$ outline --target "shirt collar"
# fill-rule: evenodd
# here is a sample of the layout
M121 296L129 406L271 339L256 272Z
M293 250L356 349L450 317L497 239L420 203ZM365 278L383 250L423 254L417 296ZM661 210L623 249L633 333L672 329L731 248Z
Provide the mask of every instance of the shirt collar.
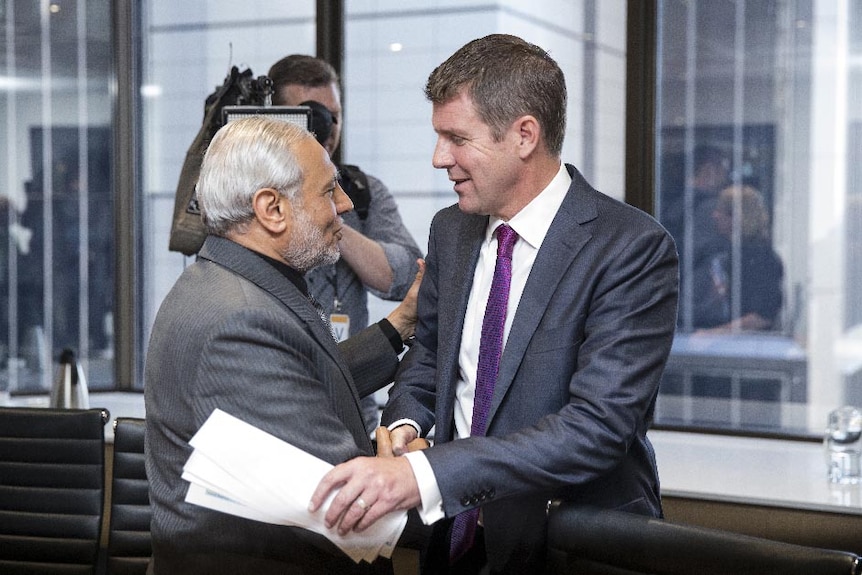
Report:
M307 284L302 274L298 271L285 263L253 250L248 250L250 251L272 266L281 274L298 288L302 294L308 297L309 295Z
M545 189L543 190L511 219L507 223L496 217L490 218L486 234L486 241L490 240L497 227L502 223L506 223L518 234L519 238L525 241L538 251L547 232L569 189L572 180L564 164L561 163L560 169Z

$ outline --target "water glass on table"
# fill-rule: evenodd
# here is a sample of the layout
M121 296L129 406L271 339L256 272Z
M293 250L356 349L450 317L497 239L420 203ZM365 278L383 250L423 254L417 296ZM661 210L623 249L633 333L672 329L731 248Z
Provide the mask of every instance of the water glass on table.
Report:
M862 479L862 410L852 406L844 406L829 412L828 421L824 440L828 469L828 478L830 482L842 484L858 484Z

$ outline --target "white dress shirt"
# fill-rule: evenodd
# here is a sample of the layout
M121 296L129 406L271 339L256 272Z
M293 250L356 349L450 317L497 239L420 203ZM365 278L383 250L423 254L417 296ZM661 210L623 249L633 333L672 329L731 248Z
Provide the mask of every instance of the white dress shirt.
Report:
M548 186L526 206L507 222L491 216L475 270L471 292L465 314L459 357L459 380L456 386L456 400L454 416L457 439L470 436L482 323L496 263L497 241L495 231L499 225L506 223L520 236L513 249L512 274L504 332L504 343L508 337L515 313L538 251L557 212L571 184L571 178L563 164ZM421 450L405 455L410 463L418 484L422 501L420 516L427 525L443 517L442 498L430 465ZM418 429L417 423L401 420L390 425L390 430L404 423L409 423Z

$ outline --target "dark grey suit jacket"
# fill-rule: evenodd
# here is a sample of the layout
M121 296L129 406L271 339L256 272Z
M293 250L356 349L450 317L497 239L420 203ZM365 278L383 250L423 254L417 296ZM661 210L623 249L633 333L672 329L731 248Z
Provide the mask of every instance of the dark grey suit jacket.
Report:
M670 235L649 215L595 191L572 166L566 166L574 179L539 251L518 306L503 354L490 412L486 437L453 441L453 414L462 328L475 267L489 218L464 214L455 205L439 212L432 222L425 276L420 291L416 343L403 360L383 418L384 426L405 417L414 420L426 431L436 424L435 446L425 451L440 488L447 518L482 504L488 557L495 572L540 573L543 562L547 502L555 498L657 516L661 514L658 476L653 450L645 435L652 419L661 374L671 347L677 306L678 264L676 249Z
M153 510L152 530L155 574L234 573L367 573L367 564L357 566L325 538L308 531L247 520L184 503L188 484L179 477L191 451L188 441L217 407L334 465L360 455L372 455L372 445L366 433L358 399L392 381L398 358L384 333L375 324L338 347L307 297L277 270L254 253L227 239L209 236L196 262L185 270L163 302L155 321L146 359L145 390L147 428L146 462Z

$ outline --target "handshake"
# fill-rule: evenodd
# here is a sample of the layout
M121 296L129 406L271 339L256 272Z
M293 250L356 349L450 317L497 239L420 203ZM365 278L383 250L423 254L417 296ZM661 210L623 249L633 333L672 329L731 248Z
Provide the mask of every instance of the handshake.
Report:
M416 438L416 431L410 425L391 434L385 427L376 431L378 446L383 449L379 457L361 457L335 467L217 408L190 441L193 451L185 465L182 477L189 482L186 502L245 518L278 525L291 525L311 530L327 537L355 561L372 561L380 555L390 557L407 521L406 510L412 507L411 488L417 488L408 460L395 454L429 447L427 440ZM325 502L330 495L334 502L327 509ZM355 467L362 471L354 476L350 474ZM313 508L309 508L309 500L318 502ZM322 499L314 498L325 491ZM338 526L338 533L332 531L333 526ZM332 496L342 485L344 489Z
M393 445L392 434L386 427L378 427L375 432L375 436L377 447L377 457L393 457L397 455L402 455L407 452L419 451L427 448L431 445L427 440L418 436L411 440L408 440L406 435L402 437L399 432L400 428L396 428L396 437L402 442L398 444L398 450L397 453ZM409 431L411 426L407 426Z
M408 458L399 456L429 447L429 441L418 437L418 431L410 425L402 425L390 431L384 427L378 427L375 433L377 444L377 457L358 457L336 466L323 477L313 494L309 506L309 511L314 514L332 494L337 491L325 513L324 522L328 529L337 529L338 535L345 536L351 531L362 532L392 511L405 511L422 505L418 483Z

